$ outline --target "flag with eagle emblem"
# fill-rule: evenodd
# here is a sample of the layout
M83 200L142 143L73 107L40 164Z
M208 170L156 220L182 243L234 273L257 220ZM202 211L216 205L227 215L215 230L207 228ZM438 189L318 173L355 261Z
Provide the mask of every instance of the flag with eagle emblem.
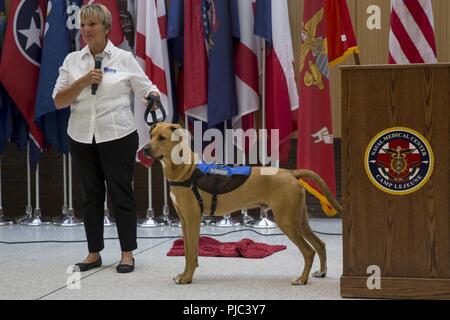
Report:
M333 135L330 95L329 76L329 65L342 61L346 55L358 51L346 2L345 0L305 0L304 7L302 38L300 61L300 108L298 114L297 167L312 170L318 173L327 184L336 196L336 188ZM312 182L301 181L305 188L320 200L323 209L326 214L331 216L337 214L321 192L319 187Z

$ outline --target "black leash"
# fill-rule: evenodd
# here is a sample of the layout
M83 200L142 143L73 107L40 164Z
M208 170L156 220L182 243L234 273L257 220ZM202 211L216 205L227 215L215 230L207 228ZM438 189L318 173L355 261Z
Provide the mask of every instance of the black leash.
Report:
M164 122L167 116L166 112L162 104L159 96L156 96L149 94L146 98L147 103L146 104L147 107L145 113L144 118L147 125L152 126L157 123L162 122ZM158 119L157 113L155 111L160 110L162 115L162 119ZM151 116L151 118L149 121L149 116Z

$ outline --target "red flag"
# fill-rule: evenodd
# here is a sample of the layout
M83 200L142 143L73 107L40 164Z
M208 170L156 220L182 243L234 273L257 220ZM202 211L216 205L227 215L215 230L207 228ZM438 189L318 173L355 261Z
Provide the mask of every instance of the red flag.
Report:
M332 58L326 54L333 54L334 61L338 61L351 51L355 50L353 32L349 32L349 25L340 18L349 15L340 11L344 7L343 2L336 0L305 0L304 9L300 69L300 91L301 107L298 113L298 127L297 167L315 170L323 179L335 195L335 176L333 138L329 82L328 60ZM323 195L317 185L312 182L301 181L306 189L320 200L325 213L333 216L336 212ZM342 41L338 39L346 39L347 41ZM326 10L337 10L331 12Z
M112 29L109 35L109 39L113 44L117 46L124 41L124 33L122 28L120 15L116 0L84 0L84 4L98 3L106 6L110 10L112 17ZM84 46L84 44L81 45Z
M44 2L12 0L10 5L9 12L9 16L2 55L0 70L0 80L11 97L23 115L27 122L32 140L33 140L38 148L42 149L44 144L42 132L35 122L35 104L37 87L39 76L41 53L42 45L41 41L43 36L45 7Z
M425 63L437 63L436 44L434 34L434 20L431 0L410 0L406 1L392 0L391 5L391 27L389 41L389 64L396 64Z
M195 108L204 109L207 103L208 91L207 93L208 83L208 78L207 57L202 17L202 0L184 0L184 43L183 84L183 110L187 111ZM203 111L206 118L206 111Z
M357 45L347 5L346 0L325 0L325 19L327 26L327 43L329 64L334 65L343 61L347 55L354 53L359 51Z

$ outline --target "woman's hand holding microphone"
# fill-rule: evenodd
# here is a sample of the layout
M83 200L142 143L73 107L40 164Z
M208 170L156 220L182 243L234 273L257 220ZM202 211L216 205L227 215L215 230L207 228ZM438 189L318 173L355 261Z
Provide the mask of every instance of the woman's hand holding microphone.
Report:
M94 85L99 85L101 82L103 77L103 73L101 69L92 69L84 76L82 78L83 83L84 87L86 87Z

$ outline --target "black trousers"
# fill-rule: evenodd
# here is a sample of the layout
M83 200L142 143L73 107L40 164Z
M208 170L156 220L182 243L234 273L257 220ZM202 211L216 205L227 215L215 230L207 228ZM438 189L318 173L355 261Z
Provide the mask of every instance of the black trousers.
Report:
M103 233L104 229L104 221L105 181L110 195L117 226L118 234L122 251L131 251L137 249L137 213L132 184L136 152L138 148L138 134L137 130L126 137L103 143L95 143L95 137L92 144L79 143L69 138L69 145L75 171L80 182L81 188L82 211L89 252L100 252L104 247Z

